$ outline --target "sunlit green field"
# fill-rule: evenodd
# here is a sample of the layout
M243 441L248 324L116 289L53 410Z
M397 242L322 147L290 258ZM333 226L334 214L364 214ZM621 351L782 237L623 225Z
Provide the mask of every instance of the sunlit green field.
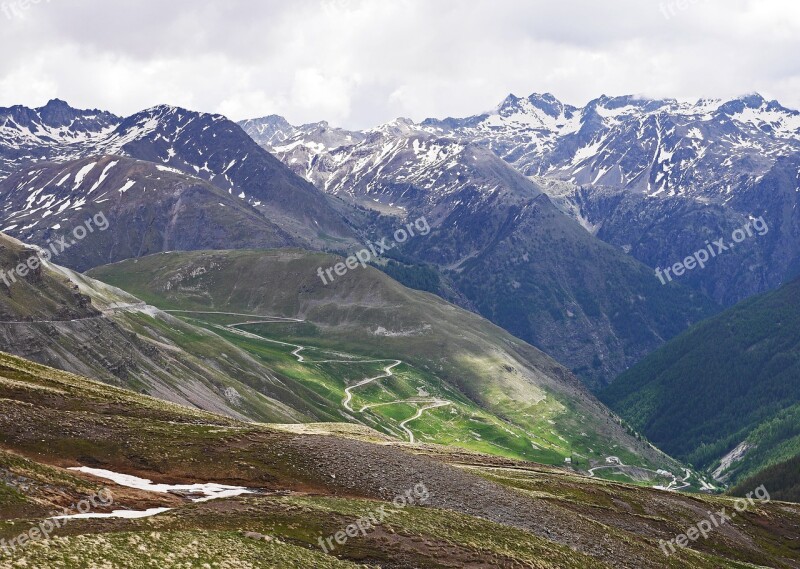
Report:
M557 401L545 400L537 406L533 428L526 430L481 408L436 376L405 362L393 369L393 376L380 379L352 390L351 412L343 406L346 388L365 379L383 375L385 367L393 362L395 354L372 351L358 354L358 348L324 336L314 326L307 323L271 323L231 326L248 318L218 314L175 313L179 318L212 331L258 358L281 375L301 383L328 402L330 414L340 414L343 420L355 420L395 438L408 441L409 436L400 425L433 400L448 401L447 405L423 411L419 417L404 424L415 436L415 442L453 445L469 450L549 464L564 464L567 457L576 466L588 465L590 459L602 461L607 454L602 442L586 434L572 441L558 435L556 430L542 425L540 418L558 417L563 409ZM619 449L609 449L625 461L636 464L637 458ZM296 346L306 347L300 353L305 360L301 362L292 354ZM262 339L240 334L236 331L245 331ZM545 419L544 425L552 425Z

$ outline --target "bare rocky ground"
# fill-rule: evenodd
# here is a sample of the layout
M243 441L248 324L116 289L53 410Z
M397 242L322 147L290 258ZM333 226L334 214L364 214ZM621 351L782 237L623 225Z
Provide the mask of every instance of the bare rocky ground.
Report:
M733 512L733 499L673 493L588 478L566 470L433 446L391 443L365 430L335 425L330 435L295 433L288 429L246 423L140 396L7 356L0 356L0 456L0 487L14 490L0 495L0 539L9 539L42 518L42 510L64 504L104 484L102 480L63 469L84 464L166 483L215 482L256 488L258 494L197 504L173 495L156 495L120 489L116 508L143 509L158 506L174 508L165 514L141 520L79 520L59 532L60 541L27 549L19 554L31 568L44 559L56 559L50 567L84 567L59 560L60 550L74 553L81 548L94 551L100 538L111 541L135 534L155 559L163 553L157 544L169 542L182 551L192 543L225 543L226 556L241 549L240 560L250 559L252 547L262 548L266 557L252 567L322 566L326 563L366 564L375 567L687 567L800 567L800 506L780 503L756 504L705 539L667 559L659 548L659 539L669 540L723 507ZM392 499L423 483L431 498L424 504L395 512L386 522L320 558L319 537L333 535L368 512L391 507ZM134 558L119 558L109 549L105 559L115 567L136 567ZM268 561L279 552L299 561ZM200 547L214 567L214 548ZM253 540L246 531L270 537L273 541ZM324 425L314 425L315 432L324 432Z

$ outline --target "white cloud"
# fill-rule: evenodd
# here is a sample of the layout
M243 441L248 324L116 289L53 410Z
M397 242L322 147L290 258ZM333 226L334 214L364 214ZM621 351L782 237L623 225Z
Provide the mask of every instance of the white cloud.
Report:
M368 127L404 115L418 120L428 116L469 115L491 108L511 91L519 95L549 91L568 103L581 104L601 94L640 94L674 98L729 97L757 90L795 108L800 107L800 59L800 5L794 0L578 0L563 3L546 0L326 0L268 1L154 0L43 0L11 19L0 13L0 43L6 56L0 63L0 105L39 105L56 95L80 107L105 108L124 115L163 102L226 114L235 119L278 113L296 123L326 120L349 127Z

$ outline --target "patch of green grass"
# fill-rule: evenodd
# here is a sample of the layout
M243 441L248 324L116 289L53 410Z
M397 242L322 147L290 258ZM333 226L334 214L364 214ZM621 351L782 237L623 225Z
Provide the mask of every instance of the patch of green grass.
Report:
M435 398L452 401L454 405L425 411L421 417L406 426L423 442L455 445L466 449L520 459L557 464L562 464L567 454L558 452L557 445L537 450L524 430L497 417L483 409L435 375L407 364L394 368L392 377L381 379L354 390L351 405L355 411L354 415L373 428L396 437L407 437L398 424L412 417L426 403L407 403L409 399L429 400ZM230 316L214 315L193 314L180 316L216 332L230 342L251 353L282 375L302 383L329 401L331 414L341 410L345 387L367 378L383 375L385 366L391 363L391 354L357 353L357 346L326 341L322 348L310 348L300 352L307 361L300 363L291 353L295 348L268 341L305 345L310 339L285 335L285 324L265 324L241 326L249 333L262 336L265 342L242 336L231 330L219 327L220 320L231 320ZM351 357L353 362L314 363L330 359L343 359ZM382 359L378 362L357 363L369 359ZM362 414L359 409L378 404Z

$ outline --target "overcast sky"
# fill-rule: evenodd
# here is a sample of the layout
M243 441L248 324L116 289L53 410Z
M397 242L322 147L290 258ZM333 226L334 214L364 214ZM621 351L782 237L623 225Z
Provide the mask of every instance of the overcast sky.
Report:
M403 116L418 120L431 116L467 116L493 108L510 92L519 96L548 91L564 101L579 106L600 95L638 94L683 99L732 96L757 91L792 108L800 108L800 4L797 0L405 0L38 0L1 0L0 39L4 56L0 62L0 106L19 104L36 107L57 96L80 108L101 108L125 115L162 102L227 115L235 120L279 113L295 124L323 120L350 128L366 128Z

